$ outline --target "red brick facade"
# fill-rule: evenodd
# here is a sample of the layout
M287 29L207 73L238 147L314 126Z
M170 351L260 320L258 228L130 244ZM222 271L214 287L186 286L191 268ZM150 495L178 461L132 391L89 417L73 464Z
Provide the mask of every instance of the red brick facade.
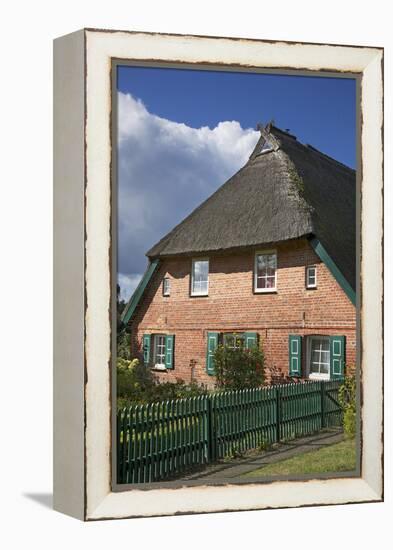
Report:
M317 257L306 239L275 245L277 256L277 292L264 294L254 293L253 279L255 248L241 252L209 255L209 295L205 297L190 297L190 278L192 257L178 257L164 260L150 282L131 320L132 338L132 356L142 358L142 339L144 334L175 334L174 353L174 369L156 373L161 381L174 381L179 378L188 383L193 379L212 387L216 381L206 373L207 332L257 332L265 355L265 371L267 381L285 379L289 373L288 344L288 334L308 335L317 334L346 336L346 365L352 369L356 360L356 310L328 269ZM306 289L304 268L308 265L317 265L317 289ZM163 296L162 287L163 277L169 277L171 286L170 297Z

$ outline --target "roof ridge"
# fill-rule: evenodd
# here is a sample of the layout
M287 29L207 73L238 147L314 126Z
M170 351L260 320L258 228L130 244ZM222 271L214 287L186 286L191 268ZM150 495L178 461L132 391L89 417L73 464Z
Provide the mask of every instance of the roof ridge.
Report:
M327 154L321 151L315 147L308 143L304 144L300 142L297 142L301 145L306 148L311 150L324 157L328 160L352 172L356 172L356 170L350 167Z
M304 143L298 140L296 136L290 133L289 130L285 130L285 131L278 127L269 123L271 130L276 131L286 136L301 146L307 149L315 152L328 160L332 161L333 163L338 165L354 173L356 170L348 166L340 161L316 148L316 147L308 143Z

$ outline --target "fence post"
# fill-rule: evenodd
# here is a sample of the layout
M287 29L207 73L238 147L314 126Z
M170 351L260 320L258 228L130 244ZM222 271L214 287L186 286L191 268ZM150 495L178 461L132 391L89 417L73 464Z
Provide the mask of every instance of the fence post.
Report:
M323 381L320 382L321 386L321 428L325 428L325 385Z
M209 432L210 460L214 462L217 458L217 443L216 439L215 410L214 403L217 397L213 396L208 396L208 402Z
M205 412L206 416L205 429L206 453L206 462L208 463L214 460L213 456L212 441L212 425L211 427L212 419L212 408L210 396L206 395L205 397L206 403Z
M279 388L277 386L276 391L276 436L277 444L280 440L280 435L281 415L281 397Z
M117 460L117 478L116 480L119 484L123 482L123 480L121 476L121 440L120 442L121 436L121 410L119 410L116 417L117 421L117 438L116 442ZM123 436L123 444L124 442L124 434Z

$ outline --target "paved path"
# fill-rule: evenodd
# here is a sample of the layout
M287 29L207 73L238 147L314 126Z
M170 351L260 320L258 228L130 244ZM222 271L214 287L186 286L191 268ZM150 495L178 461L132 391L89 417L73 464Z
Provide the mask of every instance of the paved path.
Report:
M208 480L210 481L235 478L260 468L265 465L281 461L299 454L319 449L339 442L343 440L343 432L332 429L321 432L314 435L279 444L269 451L257 452L244 458L239 458L228 461L217 463L207 467L203 472L197 472L184 477L181 479L194 480Z

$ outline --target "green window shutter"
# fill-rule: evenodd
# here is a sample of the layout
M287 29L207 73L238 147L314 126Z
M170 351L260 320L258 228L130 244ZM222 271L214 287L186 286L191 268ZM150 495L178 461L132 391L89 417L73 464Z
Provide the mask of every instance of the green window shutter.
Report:
M207 332L207 351L206 366L206 370L209 375L215 375L214 362L214 353L218 345L219 333L213 332Z
M302 373L302 337L298 335L289 335L289 376L294 377L300 377Z
M149 365L150 361L150 357L151 339L151 335L146 333L143 337L143 361L145 366Z
M245 348L248 349L259 346L258 345L258 335L257 333L249 332L245 332L244 335Z
M166 369L173 369L174 367L174 335L166 335L165 359L165 365Z
M344 377L345 373L345 348L346 340L345 336L330 336L330 378L335 379Z

